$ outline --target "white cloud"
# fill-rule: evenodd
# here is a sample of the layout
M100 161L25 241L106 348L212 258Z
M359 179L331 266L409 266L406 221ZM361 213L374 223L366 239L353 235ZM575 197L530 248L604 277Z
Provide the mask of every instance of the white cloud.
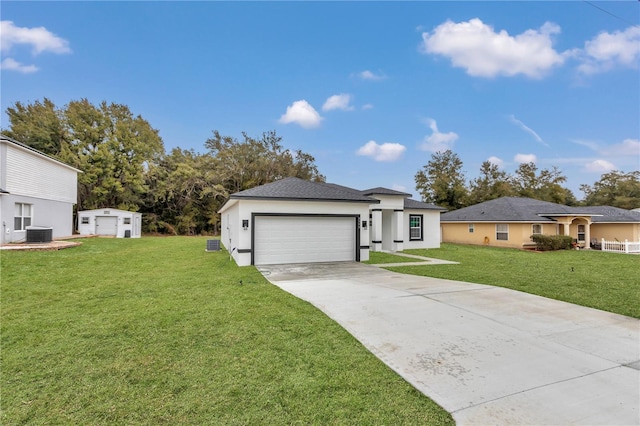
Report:
M371 71L367 70L360 72L356 75L361 79L363 80L374 81L378 81L382 80L386 78L386 76L382 73L377 74Z
M574 139L570 139L571 142L589 148L590 150L597 151L598 149L598 144L595 142L586 140Z
M403 192L407 192L407 187L399 184L393 184L392 189L398 191Z
M554 50L552 36L560 32L560 26L547 22L538 30L530 29L513 37L504 30L497 32L490 26L485 24L477 17L466 22L455 23L449 20L438 26L430 33L426 32L422 34L421 50L426 53L442 55L449 58L454 66L462 68L471 76L480 77L512 76L522 74L532 78L541 78L555 66L560 65L564 62L564 56Z
M55 35L43 27L30 28L24 27L16 27L12 21L0 21L0 50L7 53L13 46L24 44L31 46L33 55L48 51L55 53L71 53L68 41Z
M637 68L640 58L640 26L636 25L630 27L623 31L617 31L613 33L603 32L585 43L584 49L577 54L584 61L578 67L579 71L584 74L593 74L610 70L618 66L622 67Z
M595 172L599 173L608 172L617 168L610 162L605 160L599 159L586 164L584 169L589 172Z
M350 104L351 98L351 94L339 94L331 96L327 99L322 107L322 111L328 111L337 109L346 111L350 111L355 108Z
M431 135L425 137L423 142L420 147L421 150L433 152L438 152L445 151L452 148L453 144L459 137L455 132L441 133L438 129L437 124L435 120L429 118L425 120L433 132Z
M11 58L4 58L0 64L0 69L5 70L10 70L17 71L23 73L32 73L38 71L38 68L34 65L25 65L18 62Z
M519 127L526 132L532 135L537 141L545 146L549 146L535 131L527 126L513 115L510 115L509 118L511 122Z
M374 107L374 105L372 104L366 104L362 106L362 110L366 110L373 109Z
M371 157L376 161L385 162L392 162L401 158L402 154L406 151L406 147L398 143L384 143L379 145L375 141L371 140L357 150L357 155Z
M518 154L514 156L514 161L518 163L535 163L537 159L536 155L534 154Z
M614 156L630 156L640 160L640 140L636 139L624 139L622 143L612 145L602 151L606 154Z
M284 124L295 123L304 128L312 128L319 127L323 118L319 114L306 100L299 100L294 102L289 106L287 108L286 113L280 117L279 122Z
M486 160L493 164L497 166L498 168L502 168L504 164L504 161L498 157L492 156Z

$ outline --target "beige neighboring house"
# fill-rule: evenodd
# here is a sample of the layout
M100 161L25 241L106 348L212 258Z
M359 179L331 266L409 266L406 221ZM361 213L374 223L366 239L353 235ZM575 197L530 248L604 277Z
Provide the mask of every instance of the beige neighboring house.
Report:
M592 243L603 239L615 241L640 241L640 212L632 211L606 206L573 207L522 197L503 197L457 210L441 214L442 242L482 245L515 248L526 248L534 246L530 237L534 234L559 235L570 235L582 247L589 247Z

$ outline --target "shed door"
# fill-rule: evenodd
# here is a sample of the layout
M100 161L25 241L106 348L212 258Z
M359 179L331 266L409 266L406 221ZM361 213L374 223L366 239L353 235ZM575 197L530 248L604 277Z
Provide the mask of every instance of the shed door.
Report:
M101 235L116 236L117 232L117 217L113 216L96 216L96 234Z
M254 265L273 264L325 262L342 261L356 261L356 219L352 217L283 216L256 216L254 234Z

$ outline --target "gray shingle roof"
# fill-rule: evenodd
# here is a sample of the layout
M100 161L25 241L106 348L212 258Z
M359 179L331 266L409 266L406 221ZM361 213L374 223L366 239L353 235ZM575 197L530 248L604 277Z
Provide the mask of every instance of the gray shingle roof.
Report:
M582 207L572 207L549 202L522 197L502 197L457 210L445 213L441 215L441 222L556 222L548 217L555 216L578 215L586 216L597 215L601 214Z
M603 216L596 216L592 217L593 223L631 223L640 222L640 211L632 211L609 206L590 206L586 207L582 207L581 209L597 214L601 214Z
M319 182L313 182L293 177L289 177L284 179L236 193L230 196L231 199L270 199L293 200L316 200L346 202L361 202L370 204L379 203L379 201L361 194L360 192L336 185Z
M404 199L404 209L412 209L431 210L446 211L446 209L432 204L419 201L408 198Z
M397 195L406 197L410 197L412 195L407 193L406 193L381 187L375 187L377 188L366 189L368 190L359 191L364 195Z

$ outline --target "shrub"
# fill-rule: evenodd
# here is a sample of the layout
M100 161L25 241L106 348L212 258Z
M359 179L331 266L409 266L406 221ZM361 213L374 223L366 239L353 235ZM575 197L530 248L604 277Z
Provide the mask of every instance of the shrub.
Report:
M544 251L554 250L571 249L572 245L573 238L571 236L563 235L551 235L535 234L530 237L536 244L537 249Z

